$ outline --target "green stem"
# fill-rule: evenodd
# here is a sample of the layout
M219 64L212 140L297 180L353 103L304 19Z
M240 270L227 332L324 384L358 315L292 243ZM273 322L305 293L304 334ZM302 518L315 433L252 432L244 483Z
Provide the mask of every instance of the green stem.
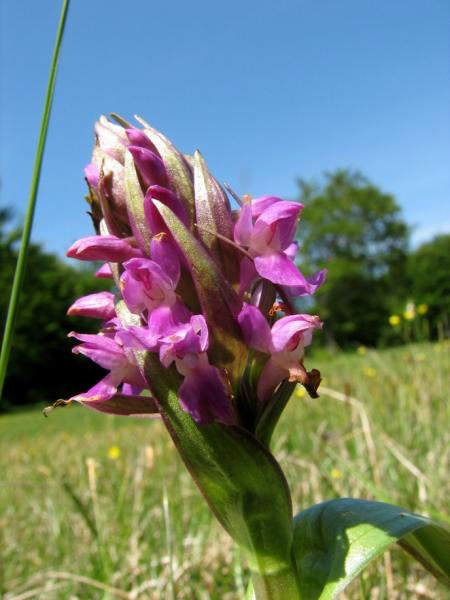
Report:
M17 309L24 278L27 257L38 188L42 162L52 102L54 94L56 74L61 43L69 4L69 0L63 0L63 5L59 22L57 35L53 53L47 88L46 96L36 154L29 199L19 253L13 283L8 309L0 357L0 398L1 398L12 342Z
M262 573L252 572L253 594L248 600L301 600L301 598L295 573L292 569L287 569L283 571L274 573Z

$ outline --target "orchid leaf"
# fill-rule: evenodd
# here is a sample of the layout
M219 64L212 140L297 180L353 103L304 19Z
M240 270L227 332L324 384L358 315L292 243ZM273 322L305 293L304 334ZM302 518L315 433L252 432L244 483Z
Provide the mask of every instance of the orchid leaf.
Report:
M329 600L335 598L369 563L396 542L419 561L423 566L440 580L449 584L450 580L450 531L443 526L429 519L406 511L393 505L372 501L343 498L328 501L314 506L304 511L295 517L293 551L303 600Z
M199 237L220 265L224 268L227 278L231 281L237 281L239 276L238 267L240 257L236 257L237 249L221 239L216 234L231 240L233 236L233 227L228 199L225 193L209 171L201 153L197 150L194 156L194 182L196 217Z
M150 249L151 237L144 210L144 197L136 170L133 157L130 152L125 152L125 185L127 200L127 206L131 227L134 235L140 247L149 255Z
M165 136L153 128L144 120L136 114L135 119L144 126L144 132L156 148L164 162L170 186L179 198L184 202L189 215L191 223L194 221L195 210L194 193L191 170L185 158Z
M211 347L211 355L212 361L222 365L226 368L232 377L239 371L247 351L241 336L241 332L236 318L241 306L241 301L214 261L202 245L176 215L164 204L154 199L153 201L186 259L196 288L198 298L204 315L209 325L209 332L213 340Z

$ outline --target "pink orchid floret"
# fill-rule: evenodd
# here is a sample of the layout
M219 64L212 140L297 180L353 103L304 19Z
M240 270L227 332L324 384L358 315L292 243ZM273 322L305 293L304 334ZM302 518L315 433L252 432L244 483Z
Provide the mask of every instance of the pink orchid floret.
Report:
M245 339L249 346L270 355L260 375L257 392L260 400L265 403L280 383L285 379L301 383L311 390L308 374L303 366L304 350L311 342L313 330L322 328L322 323L317 316L302 314L286 316L277 320L271 328L263 314L256 306L245 304L238 318Z
M85 355L105 369L110 372L85 393L78 394L70 399L85 403L97 408L115 395L121 383L131 385L133 390L146 388L146 383L133 359L132 353L122 346L114 331L106 334L82 334L71 332L69 336L83 342L72 349L72 353ZM131 388L125 388L125 393Z
M124 271L121 277L120 284L122 295L130 311L136 314L140 314L147 320L147 343L150 347L150 340L157 339L180 324L188 321L191 314L178 299L175 291L180 277L180 266L178 258L170 245L162 238L153 238L151 245L151 252L154 259L139 258L129 260L123 264Z
M230 392L227 388L226 383L219 370L210 364L206 353L209 344L208 329L206 321L202 315L195 315L191 317L190 322L173 330L171 334L161 339L160 354L161 363L167 368L174 360L178 372L185 377L179 389L179 397L181 406L199 423L218 421L231 425L236 423L236 417L232 408Z
M294 202L285 201L273 196L268 196L245 202L241 208L234 229L234 239L236 243L247 249L252 260L246 257L242 258L241 267L240 294L245 293L252 281L260 277L280 286L288 286L293 295L311 294L317 289L318 285L310 281L301 273L292 260L295 256L296 250L293 240L296 231L297 221L304 205Z

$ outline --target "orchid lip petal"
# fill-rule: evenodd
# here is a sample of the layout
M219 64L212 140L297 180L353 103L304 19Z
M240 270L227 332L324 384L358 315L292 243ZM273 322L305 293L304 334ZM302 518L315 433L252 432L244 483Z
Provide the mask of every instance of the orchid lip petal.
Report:
M286 254L280 251L274 251L260 256L256 256L254 260L255 267L260 276L276 284L291 286L307 286L309 285L306 279Z
M111 373L110 373L102 379L85 393L78 394L69 399L88 404L91 402L97 403L109 400L117 391L117 387L120 383L120 378Z
M306 277L306 284L298 286L292 286L287 288L290 296L296 297L314 294L321 285L325 282L327 273L327 269L323 269L310 276Z

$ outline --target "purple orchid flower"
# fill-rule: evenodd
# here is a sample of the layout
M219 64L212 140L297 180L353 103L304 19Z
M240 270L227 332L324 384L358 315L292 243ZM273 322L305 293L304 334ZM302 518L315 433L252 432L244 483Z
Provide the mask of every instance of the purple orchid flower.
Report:
M317 289L299 270L293 262L292 257L296 250L293 244L297 221L303 205L295 202L288 202L272 196L267 196L244 203L240 211L234 230L234 241L247 249L253 260L243 257L241 264L240 291L241 295L246 291L253 280L259 276L276 284L288 287L295 292L311 294Z
M83 343L73 347L72 352L76 354L83 354L110 372L85 393L78 394L69 399L87 404L100 410L102 403L106 402L117 394L119 385L125 383L141 390L148 386L134 361L132 353L120 344L120 339L112 332L96 335L71 332L68 337L74 337ZM130 390L126 388L125 393Z
M259 399L263 402L267 401L280 383L285 379L300 382L311 391L308 375L303 365L304 348L311 343L314 329L323 327L319 317L305 314L287 316L277 320L271 330L266 319L259 309L253 305L245 304L238 318L246 342L252 347L271 356L261 372L257 390Z
M191 317L190 322L177 328L169 335L161 339L160 354L160 359L163 366L167 367L174 361L179 373L184 376L184 380L179 389L179 398L181 407L191 415L194 420L199 423L206 423L214 421L219 421L229 425L236 423L236 418L231 402L231 394L225 380L218 369L210 364L206 352L209 343L207 323L202 315L195 315Z
M103 320L110 320L116 316L114 301L114 295L110 292L104 291L85 296L78 299L70 306L67 312L68 316L88 316L102 319Z
M180 276L180 264L176 253L170 244L164 240L164 236L153 238L151 245L151 252L153 259L132 259L124 264L125 270L121 278L122 295L129 309L136 314L148 314L148 327L152 335L163 334L179 324L188 321L191 314L178 300L175 292Z

